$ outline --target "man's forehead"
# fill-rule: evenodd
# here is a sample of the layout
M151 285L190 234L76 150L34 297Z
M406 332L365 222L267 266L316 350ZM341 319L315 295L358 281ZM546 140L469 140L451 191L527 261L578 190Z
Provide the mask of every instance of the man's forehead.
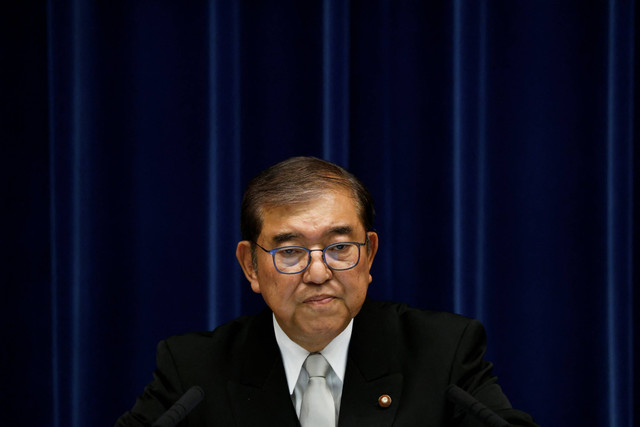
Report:
M261 233L264 238L277 241L283 241L297 238L318 237L323 237L335 235L347 235L365 229L357 208L357 204L349 192L341 191L329 191L311 200L303 202L283 205L273 205L264 207L261 217L262 221Z
M273 219L269 216L267 216L263 225L261 234L264 238L283 241L298 238L304 238L327 237L341 235L350 235L365 230L358 217L351 221L330 221L315 223L312 224L304 221L288 221L285 219Z

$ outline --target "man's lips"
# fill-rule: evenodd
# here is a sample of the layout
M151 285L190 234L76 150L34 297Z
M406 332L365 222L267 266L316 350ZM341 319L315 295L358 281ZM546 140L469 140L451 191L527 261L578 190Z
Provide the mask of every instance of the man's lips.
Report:
M328 295L316 295L318 296L313 296L308 298L304 300L304 303L311 304L325 304L330 302L334 300L335 298L334 296Z

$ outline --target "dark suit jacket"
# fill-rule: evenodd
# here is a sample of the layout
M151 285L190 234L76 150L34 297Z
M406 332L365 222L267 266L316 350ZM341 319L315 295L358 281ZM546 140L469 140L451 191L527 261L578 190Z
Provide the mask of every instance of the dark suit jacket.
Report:
M491 373L492 365L482 359L485 349L485 331L478 321L447 313L417 310L402 304L367 301L355 319L348 355L338 427L365 426L482 426L445 399L445 388L453 382L468 391L514 425L535 426L529 415L513 409ZM165 411L191 386L198 385L204 389L205 397L181 426L300 426L289 394L282 361L273 331L271 311L267 309L257 316L243 317L217 328L213 332L195 333L170 338L158 345L157 366L153 380L137 400L134 407L117 421L116 426L148 426ZM378 406L378 397L384 394L390 395L392 402L388 409Z

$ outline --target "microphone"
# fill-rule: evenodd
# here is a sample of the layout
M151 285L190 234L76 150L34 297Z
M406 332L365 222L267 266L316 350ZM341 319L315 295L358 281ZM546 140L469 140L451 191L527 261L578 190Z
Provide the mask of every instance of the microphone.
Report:
M483 424L489 427L510 427L511 425L498 415L475 398L470 394L454 384L450 384L445 391L447 397L452 403L460 405L465 411L483 422Z
M202 400L204 396L204 392L200 386L193 386L186 391L174 404L174 405L156 420L152 427L174 427L188 415Z

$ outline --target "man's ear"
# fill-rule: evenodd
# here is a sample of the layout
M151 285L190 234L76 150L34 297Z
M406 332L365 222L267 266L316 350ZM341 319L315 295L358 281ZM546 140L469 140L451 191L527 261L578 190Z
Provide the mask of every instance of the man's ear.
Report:
M375 256L377 252L379 243L378 236L376 232L368 232L367 235L369 242L367 249L368 263L370 269L372 264Z
M241 267L248 281L250 282L252 290L256 293L261 293L256 268L255 269L252 255L251 244L248 240L243 240L238 243L236 252L236 256Z
M367 232L368 240L368 245L366 249L367 259L368 270L370 270L372 266L373 260L377 252L379 242L377 233L373 232ZM369 276L369 283L371 283L372 279L371 273Z

